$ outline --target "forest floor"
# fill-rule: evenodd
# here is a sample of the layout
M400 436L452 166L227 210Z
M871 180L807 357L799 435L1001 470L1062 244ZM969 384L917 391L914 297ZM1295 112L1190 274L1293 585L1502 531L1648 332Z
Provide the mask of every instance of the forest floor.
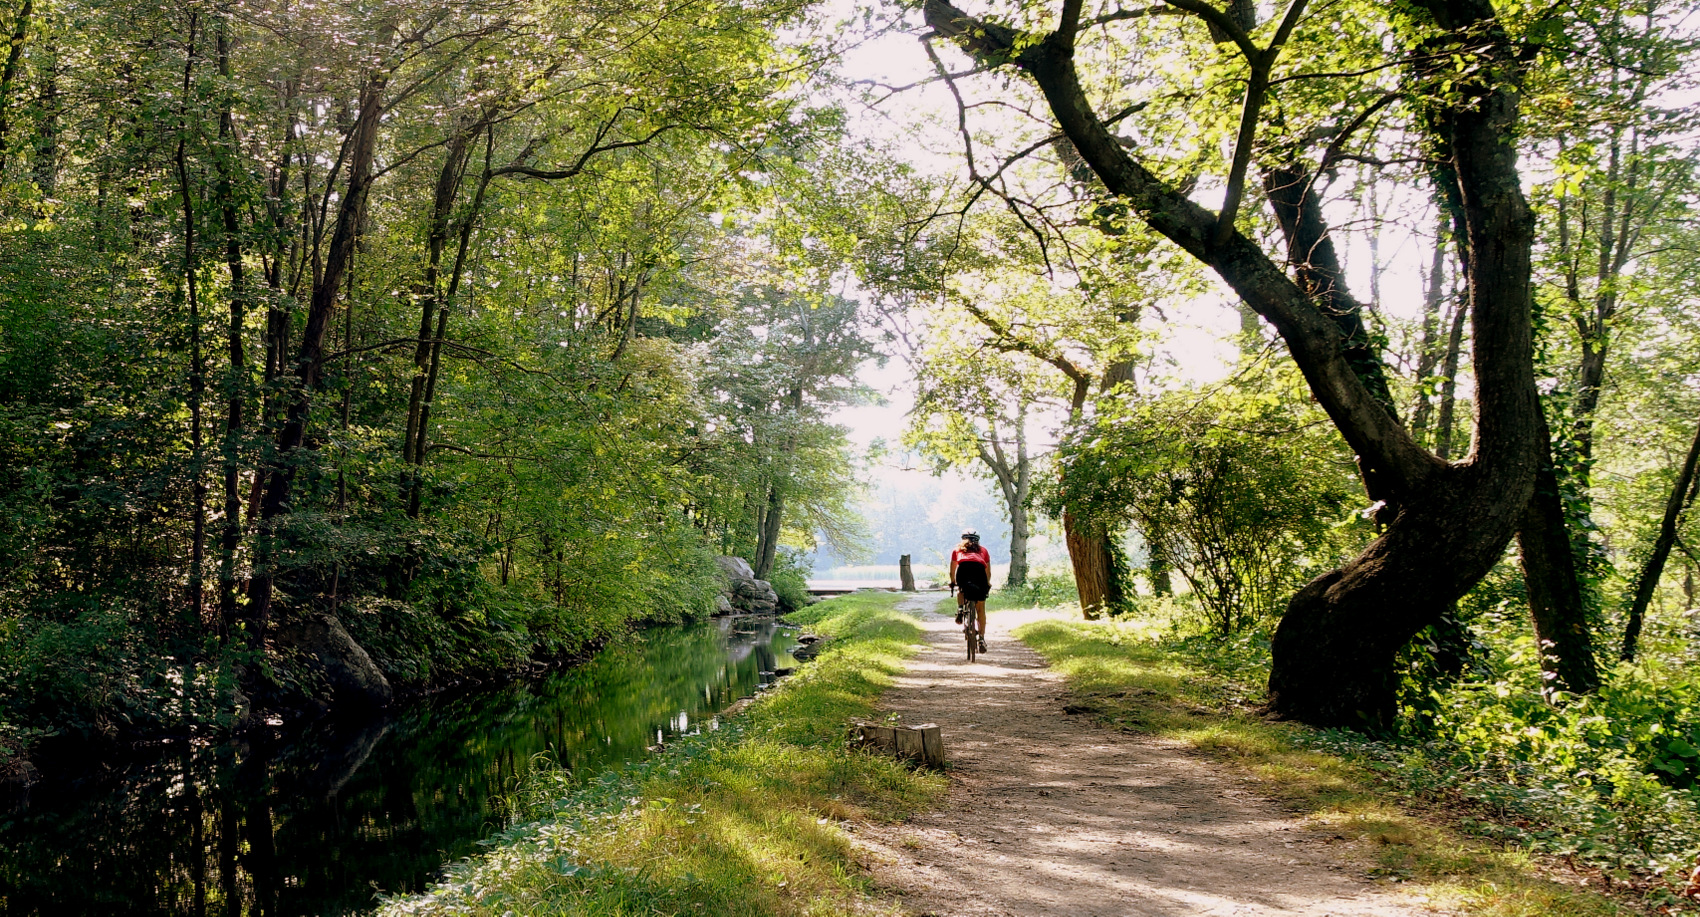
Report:
M1070 714L1067 688L1038 655L1010 635L1012 630L1046 612L995 612L989 621L988 652L972 665L965 663L961 632L949 617L936 614L937 594L908 598L900 608L920 616L929 644L883 697L883 707L907 724L938 723L942 729L950 779L947 805L903 822L855 824L853 830L877 885L908 913L936 917L1132 917L1326 915L1333 917L1431 917L1438 914L1392 883L1371 876L1370 843L1294 817L1251 789L1251 780L1174 742L1097 726L1089 716Z

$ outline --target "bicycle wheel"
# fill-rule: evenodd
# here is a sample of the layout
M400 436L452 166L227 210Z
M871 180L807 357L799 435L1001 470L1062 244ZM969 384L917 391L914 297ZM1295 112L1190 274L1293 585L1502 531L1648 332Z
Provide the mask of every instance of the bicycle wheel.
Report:
M967 650L967 662L974 663L977 652L977 638L978 638L973 610L969 610L964 628Z

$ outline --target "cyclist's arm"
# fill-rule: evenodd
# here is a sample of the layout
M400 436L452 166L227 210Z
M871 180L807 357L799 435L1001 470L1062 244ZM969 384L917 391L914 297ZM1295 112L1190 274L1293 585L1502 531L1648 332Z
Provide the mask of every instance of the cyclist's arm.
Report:
M956 574L958 562L953 551L953 553L950 561L948 577L950 585L954 586L956 582Z

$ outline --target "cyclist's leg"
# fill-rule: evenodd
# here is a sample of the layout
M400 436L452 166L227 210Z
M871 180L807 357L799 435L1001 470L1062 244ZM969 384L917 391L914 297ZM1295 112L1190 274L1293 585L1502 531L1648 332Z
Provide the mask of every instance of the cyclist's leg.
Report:
M984 652L984 637L987 631L987 623L986 600L979 600L974 603L975 605L977 621L977 631L979 635L980 649Z

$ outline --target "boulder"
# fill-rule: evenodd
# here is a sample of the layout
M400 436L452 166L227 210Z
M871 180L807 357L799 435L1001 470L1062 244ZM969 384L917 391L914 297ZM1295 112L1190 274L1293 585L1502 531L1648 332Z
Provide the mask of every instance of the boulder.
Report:
M364 649L351 636L338 618L328 614L312 614L279 628L274 637L275 644L292 652L328 690L329 697L322 699L330 706L370 709L386 707L393 699L393 689L382 672Z
M718 562L726 585L721 595L734 613L753 614L774 614L778 609L778 596L769 582L755 578L752 569L744 559L736 557L719 557Z
M715 597L716 611L716 615L729 615L733 613L734 609L726 595L720 594Z
M717 561L724 576L733 582L741 580L754 580L753 570L747 561L740 557L728 556L719 556Z

